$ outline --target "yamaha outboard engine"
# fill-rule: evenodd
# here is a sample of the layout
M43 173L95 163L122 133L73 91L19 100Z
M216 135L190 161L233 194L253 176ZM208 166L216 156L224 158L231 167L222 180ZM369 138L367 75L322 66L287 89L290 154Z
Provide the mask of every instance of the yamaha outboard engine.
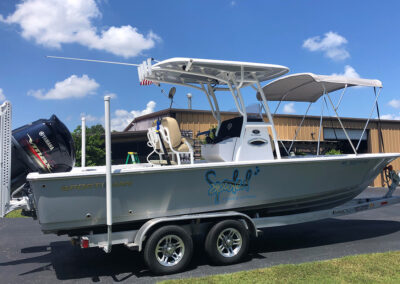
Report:
M31 172L47 173L66 172L71 170L75 163L75 151L71 134L65 125L54 115L49 119L41 119L21 127L12 131L12 150L11 173L11 193L26 182L26 176Z

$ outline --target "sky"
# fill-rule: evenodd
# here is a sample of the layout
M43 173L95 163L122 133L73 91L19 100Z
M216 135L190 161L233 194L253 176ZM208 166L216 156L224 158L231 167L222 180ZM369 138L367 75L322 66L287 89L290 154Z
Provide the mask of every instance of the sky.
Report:
M400 97L398 87L400 71L400 1L284 1L206 0L200 1L178 0L174 1L84 0L0 0L0 101L9 100L13 106L13 128L56 114L72 131L80 122L81 116L85 115L89 125L104 122L104 95L111 95L112 129L123 130L134 117L170 107L166 94L171 86L139 86L136 67L54 59L46 58L47 55L136 63L140 63L150 57L160 60L176 57L183 57L257 62L283 65L290 68L290 73L310 72L327 75L335 74L381 80L384 86L379 101L381 118L400 120ZM339 109L339 115L350 117L369 117L374 99L373 90L366 88L349 88ZM205 95L196 90L178 86L173 107L187 108L187 93L193 93L192 104L195 109L210 109ZM278 113L303 114L307 106L303 103L288 103L281 104ZM232 110L234 106L233 98L225 93L218 96L222 110ZM256 102L254 89L249 88L243 92L246 104L251 105ZM310 114L319 115L322 104L318 101L310 109ZM337 101L341 94L332 94L333 100Z

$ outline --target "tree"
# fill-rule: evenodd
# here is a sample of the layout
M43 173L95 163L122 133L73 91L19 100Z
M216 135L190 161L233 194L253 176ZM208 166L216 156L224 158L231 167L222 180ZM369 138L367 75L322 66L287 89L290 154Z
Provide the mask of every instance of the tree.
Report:
M86 127L86 166L99 166L105 164L105 149L104 145L105 145L104 135L105 131L102 125L98 124L90 127ZM76 166L81 166L81 140L82 130L80 125L72 132L72 136L74 141L76 152Z

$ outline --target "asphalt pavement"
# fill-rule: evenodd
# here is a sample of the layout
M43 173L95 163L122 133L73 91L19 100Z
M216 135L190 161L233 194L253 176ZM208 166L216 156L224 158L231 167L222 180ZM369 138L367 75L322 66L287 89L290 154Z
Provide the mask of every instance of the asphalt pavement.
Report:
M168 276L154 277L145 267L140 253L130 251L122 246L113 247L112 254L106 254L98 248L82 249L72 246L68 238L64 236L46 235L41 232L39 224L30 218L6 219L0 220L0 283L53 283L57 281L62 281L67 283L114 282L154 283L161 280L194 277L223 273L228 273L290 263L298 263L336 258L348 255L400 250L400 204L383 208L337 218L308 223L265 229L262 237L252 240L250 254L241 263L229 266L211 266L200 243L196 243L194 256L191 265L185 272ZM367 196L378 196L383 195L383 190L369 189L362 195Z

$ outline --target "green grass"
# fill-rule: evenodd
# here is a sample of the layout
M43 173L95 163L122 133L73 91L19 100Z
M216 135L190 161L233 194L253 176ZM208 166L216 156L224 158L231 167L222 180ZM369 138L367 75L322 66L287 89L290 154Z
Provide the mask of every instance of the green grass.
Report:
M178 284L189 283L193 284L200 283L225 283L229 284L236 283L400 283L400 251L394 252L380 253L349 256L341 258L324 261L305 263L294 265L280 265L267 268L248 271L244 271L231 274L223 274L206 277L163 281L162 284Z
M6 215L6 218L24 218L26 217L21 215L22 210L20 209L18 210L16 210L11 212Z

